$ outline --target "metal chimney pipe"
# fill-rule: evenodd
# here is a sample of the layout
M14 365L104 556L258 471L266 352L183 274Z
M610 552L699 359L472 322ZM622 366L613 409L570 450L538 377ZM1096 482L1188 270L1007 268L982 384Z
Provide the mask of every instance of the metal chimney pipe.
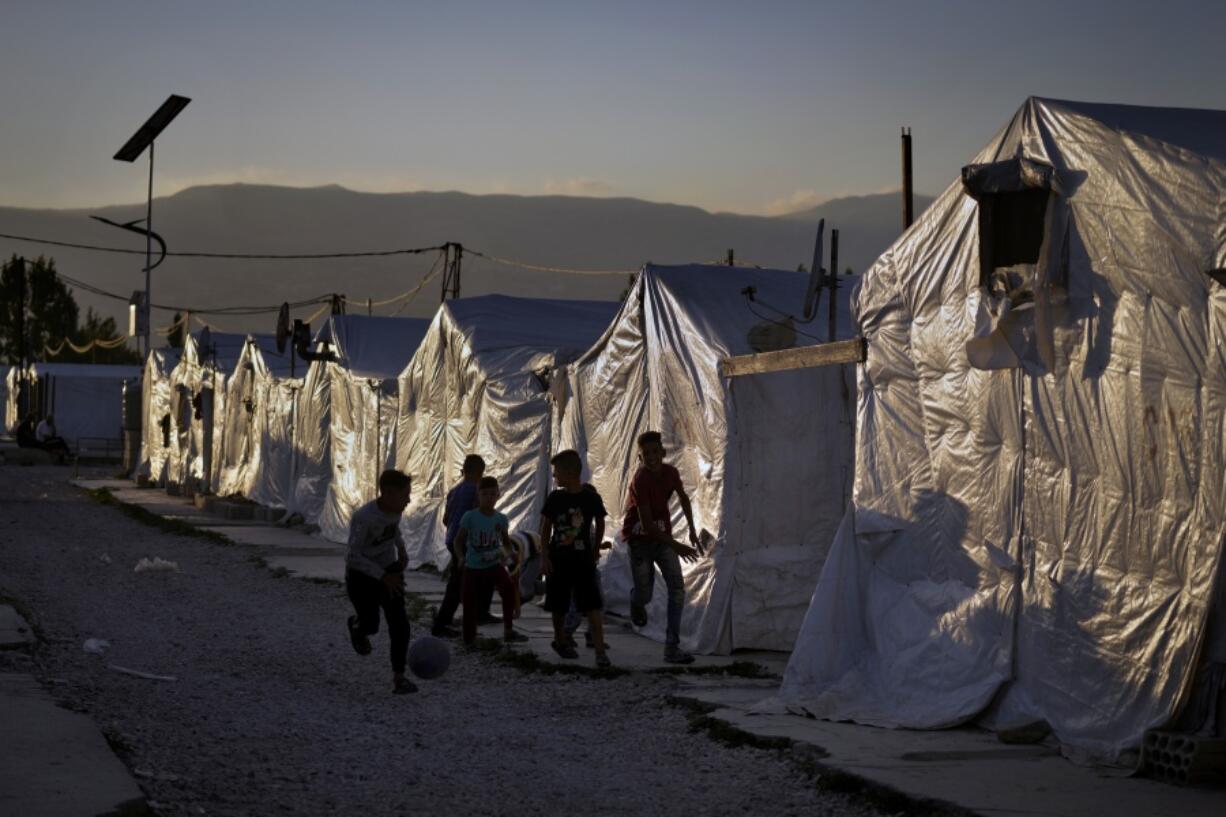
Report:
M911 129L903 126L901 137L902 181L903 213L903 224L904 230L910 227L913 222L913 184L912 161L912 142Z

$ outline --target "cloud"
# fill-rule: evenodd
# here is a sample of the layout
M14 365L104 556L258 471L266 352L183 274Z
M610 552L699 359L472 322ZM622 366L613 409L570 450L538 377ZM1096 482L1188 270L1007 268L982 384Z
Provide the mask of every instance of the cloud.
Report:
M618 190L613 184L602 180L583 177L574 177L560 182L548 181L544 186L544 193L552 195L593 196L611 196Z

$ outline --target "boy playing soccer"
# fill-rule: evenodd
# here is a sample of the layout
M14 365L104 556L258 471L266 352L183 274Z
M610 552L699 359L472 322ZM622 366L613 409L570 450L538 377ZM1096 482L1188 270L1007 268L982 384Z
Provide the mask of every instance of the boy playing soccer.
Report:
M580 478L582 463L577 452L568 449L551 458L553 476L559 488L549 494L543 507L540 531L542 573L547 577L545 609L551 613L554 630L553 648L562 658L575 659L578 654L565 630L565 618L573 597L577 610L588 616L598 667L608 667L611 663L606 654L603 630L602 600L596 572L597 548L603 536L604 520L607 514L600 496L594 489L585 490Z
M399 530L400 516L410 500L411 482L409 476L397 470L385 470L379 478L379 497L354 512L350 524L345 580L347 593L356 613L347 620L348 633L355 652L364 656L371 652L369 636L378 632L380 608L385 618L390 639L394 694L416 693L417 687L405 677L406 658L410 635L403 597L404 580L403 573L408 561L404 543Z
M666 636L664 658L668 663L689 664L694 657L680 648L680 628L685 592L680 560L696 561L703 551L694 523L691 505L676 468L663 462L665 453L660 432L646 431L637 438L641 466L637 469L630 486L622 534L629 544L634 585L631 598L632 621L638 628L647 624L646 606L652 598L656 564L660 569L668 591ZM676 541L672 534L669 500L675 492L688 525L691 547Z
M478 484L478 506L461 517L455 543L456 550L463 560L462 599L464 613L463 620L463 636L465 645L472 645L475 641L480 607L493 586L497 588L503 606L504 643L526 642L527 637L513 630L515 588L503 564L504 554L513 547L508 534L508 518L494 508L499 494L498 481L493 477L483 477Z
M454 545L462 516L468 511L477 507L477 490L485 470L485 462L479 455L471 454L465 457L462 468L462 481L454 486L447 494L443 519L446 528L445 543L450 555L450 572L444 596L433 622L432 634L437 637L454 638L458 633L451 627L454 615L461 602L462 578L464 561L462 556L458 555Z

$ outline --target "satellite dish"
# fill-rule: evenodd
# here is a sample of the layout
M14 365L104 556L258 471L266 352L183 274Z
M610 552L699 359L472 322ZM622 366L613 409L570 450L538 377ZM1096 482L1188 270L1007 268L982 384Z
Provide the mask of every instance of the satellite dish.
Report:
M803 314L805 321L812 320L816 313L820 300L821 289L824 283L825 277L824 271L821 266L823 250L824 218L819 220L812 265L810 271L810 277L805 298Z
M289 320L289 306L287 302L281 305L278 315L275 333L277 352L284 355L291 332Z

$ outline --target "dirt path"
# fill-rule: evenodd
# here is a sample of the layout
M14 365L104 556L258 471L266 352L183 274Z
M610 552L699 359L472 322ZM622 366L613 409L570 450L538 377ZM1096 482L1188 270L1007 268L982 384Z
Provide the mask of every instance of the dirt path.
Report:
M628 677L610 680L524 674L480 654L457 654L447 675L413 696L391 696L384 635L366 660L354 655L342 629L348 606L340 588L276 577L252 563L244 550L203 539L170 535L99 504L66 483L65 469L0 467L0 591L28 605L46 642L32 660L0 656L0 663L35 673L67 704L93 714L162 814L547 814L582 815L873 814L872 809L843 795L824 792L773 751L726 747L688 729L686 714L664 700L674 682L667 678ZM179 572L133 572L138 559L155 556L178 562ZM178 679L172 682L147 680L108 670L109 663ZM82 651L86 638L105 638L112 646L103 656Z

